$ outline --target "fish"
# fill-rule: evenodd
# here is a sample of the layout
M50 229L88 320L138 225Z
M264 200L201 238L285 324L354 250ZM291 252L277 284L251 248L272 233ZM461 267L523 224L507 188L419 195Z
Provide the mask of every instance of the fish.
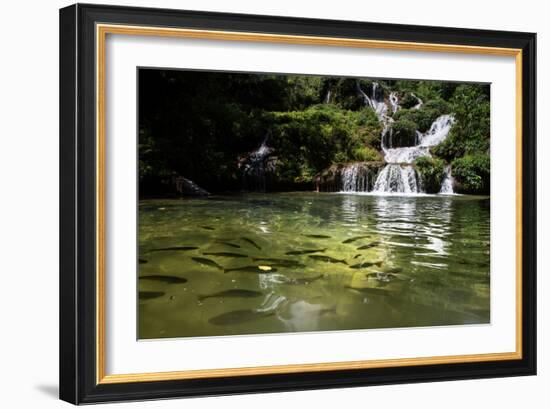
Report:
M144 264L148 262L146 259L139 258L139 260L138 258L139 264Z
M376 266L380 267L381 266L383 262L381 261L377 261L379 262L363 262L348 266L353 269L358 269L367 268L373 266L373 265Z
M150 250L150 252L167 251L188 251L197 250L198 248L199 247L191 246L173 246L175 247L171 247L159 248Z
M196 262L200 264L216 268L220 270L224 270L224 268L220 265L214 261L206 258L198 257L192 257L191 259Z
M206 295L198 295L199 302L209 298L253 298L261 296L264 293L257 291L242 289L230 289Z
M161 297L165 294L164 292L154 291L140 291L139 294L139 299L142 300L147 300Z
M217 241L217 243L227 246L235 248L241 248L241 246L236 244L225 241Z
M331 238L331 236L318 234L303 234L303 236L311 238L322 239L327 239Z
M385 267L384 269L383 267L383 272L387 274L394 274L399 273L404 269L401 267Z
M163 275L148 275L146 276L140 276L139 279L148 280L158 281L166 283L175 284L182 284L187 282L188 281L186 278L173 276Z
M345 240L341 243L347 244L351 243L355 241L363 239L368 238L371 236L369 235L364 235L362 236L356 236Z
M269 263L269 266L275 267L286 268L305 268L306 266L305 264L299 263L297 262L292 264L286 263L285 262L281 263L273 262L275 263Z
M274 258L252 258L253 261L264 262L274 266L281 267L298 267L302 268L306 266L302 264L295 260L284 259Z
M336 314L337 310L336 311L336 307L331 307L333 308L324 308L319 310L318 312L320 316L323 316L327 314L332 314L332 313Z
M329 256L323 255L309 255L308 257L313 259L316 260L331 263L339 263L347 265L348 264L345 260L337 259L334 258Z
M291 251L284 253L287 255L300 255L311 254L320 252L324 252L328 249L324 248L323 249L319 249L301 250L297 250Z
M389 290L384 289L380 288L365 287L363 288L347 286L344 288L351 290L352 290L370 295L385 295L383 296L389 295Z
M307 285L324 277L324 274L319 274L319 275L312 277L296 278L292 278L288 279L285 283L287 284L300 285Z
M241 241L242 240L250 244L256 248L256 249L261 250L261 247L255 242L251 239L246 237L241 237Z
M362 254L357 254L352 258L356 259L362 256Z
M202 226L198 226L203 229L212 231L216 229L215 228L211 226L204 225L200 225Z
M221 257L238 258L246 258L249 256L242 254L238 253L226 252L204 252L201 254L205 255L208 255Z
M275 313L271 311L269 312L262 312L255 310L236 310L232 311L218 315L209 319L209 323L216 325L231 325L238 324L254 320L271 316L275 315Z
M377 246L381 244L379 241L375 241L368 244L358 247L357 250L363 250L372 248Z
M263 274L275 272L278 270L269 266L264 266L262 265L258 266L254 266L250 265L248 266L244 266L227 269L225 269L225 273L236 272L247 272L252 273Z

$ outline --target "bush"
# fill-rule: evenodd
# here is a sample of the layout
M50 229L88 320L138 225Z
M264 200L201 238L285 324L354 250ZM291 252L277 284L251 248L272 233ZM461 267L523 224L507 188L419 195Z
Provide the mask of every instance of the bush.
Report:
M429 110L433 110L437 111L438 115L438 116L451 113L450 112L450 107L448 103L444 100L442 99L436 99L428 101L421 107L424 109Z
M387 144L392 148L398 147L415 146L417 138L416 131L417 127L416 123L410 120L406 119L396 120L392 125L391 137L389 133L391 143Z
M476 155L469 155L456 159L452 163L452 172L456 182L456 188L459 193L480 194L490 194L490 157L486 154L478 154Z
M426 193L435 193L439 192L444 175L445 162L439 158L425 157L420 157L415 160L414 165L418 173L419 173L422 185Z
M396 112L393 118L396 120L407 120L415 123L416 128L423 133L427 131L430 128L432 124L440 115L439 111L432 109L426 109L422 108L417 110L413 109L402 109Z
M375 114L369 109L362 109L358 111L344 110L333 104L324 104L310 107L302 111L272 112L265 115L265 121L271 128L271 135L268 141L268 145L275 149L280 160L278 164L280 171L281 178L292 180L303 179L308 175L315 174L334 163L344 163L353 160L367 161L380 159L376 149L367 145L368 141L375 141L374 135L379 135L382 127Z
M451 110L455 118L455 122L447 138L439 145L433 148L433 153L438 156L444 158L449 161L468 155L486 154L489 150L490 144L490 104L487 92L484 88L477 85L463 85L458 86L450 103Z
M362 146L354 149L352 153L352 159L356 161L367 162L375 162L383 160L382 156L376 149L366 146Z
M418 99L413 96L412 93L407 93L400 101L401 108L408 109L412 108L418 104Z

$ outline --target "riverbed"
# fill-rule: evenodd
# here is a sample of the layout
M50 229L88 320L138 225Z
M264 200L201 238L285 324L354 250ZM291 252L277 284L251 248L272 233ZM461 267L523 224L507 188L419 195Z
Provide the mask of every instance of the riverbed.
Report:
M270 333L483 324L490 322L490 202L487 197L456 195L415 195L411 196L310 193L257 193L213 196L201 199L142 200L139 204L138 318L138 335L140 339Z

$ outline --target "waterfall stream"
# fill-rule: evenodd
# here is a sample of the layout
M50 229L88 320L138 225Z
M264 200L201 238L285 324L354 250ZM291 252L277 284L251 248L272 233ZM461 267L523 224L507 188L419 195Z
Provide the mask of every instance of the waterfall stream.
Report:
M389 110L391 116L400 109L398 92L390 92L388 99L391 109L387 105L378 83L373 81L370 95L363 91L358 83L357 90L364 100L365 105L373 109L383 126L381 134L381 145L386 165L378 174L375 180L369 182L369 173L364 170L366 166L360 166L356 163L346 165L341 172L341 190L345 192L371 192L379 194L395 193L400 194L414 194L423 193L422 183L412 163L419 157L431 157L429 148L437 145L444 141L448 135L454 122L453 115L441 115L433 123L427 132L422 133L417 130L414 145L402 147L393 147L392 140L394 119L387 114ZM440 194L453 194L453 180L450 166L446 166ZM419 102L411 109L420 109L424 103L418 96L411 94Z
M256 150L250 153L244 162L243 171L243 185L247 190L258 191L266 191L266 173L272 171L273 164L268 161L270 155L274 150L267 145L269 135L266 135L261 144Z
M451 168L449 164L448 166L445 167L445 171L444 176L441 187L439 194L454 194L453 185L454 179L451 172Z
M437 145L443 141L447 136L452 126L454 120L451 115L442 115L435 120L428 131L424 134L417 131L417 141L415 146L396 148L387 148L383 142L382 148L385 155L384 158L387 163L386 167L380 172L374 186L373 191L379 193L396 193L407 194L422 193L422 189L420 181L412 164L419 157L425 156L430 157L429 148ZM448 180L447 193L452 193L452 179L448 178Z

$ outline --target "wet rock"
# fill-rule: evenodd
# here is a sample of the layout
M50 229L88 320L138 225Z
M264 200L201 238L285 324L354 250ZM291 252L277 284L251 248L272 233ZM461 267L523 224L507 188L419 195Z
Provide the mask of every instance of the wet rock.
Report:
M324 170L316 176L316 190L322 192L334 192L345 191L354 192L358 191L363 192L372 191L380 169L386 165L382 162L352 162L344 164L335 164Z
M199 186L194 182L182 176L176 176L172 178L177 193L183 196L209 196L210 194L209 192Z

